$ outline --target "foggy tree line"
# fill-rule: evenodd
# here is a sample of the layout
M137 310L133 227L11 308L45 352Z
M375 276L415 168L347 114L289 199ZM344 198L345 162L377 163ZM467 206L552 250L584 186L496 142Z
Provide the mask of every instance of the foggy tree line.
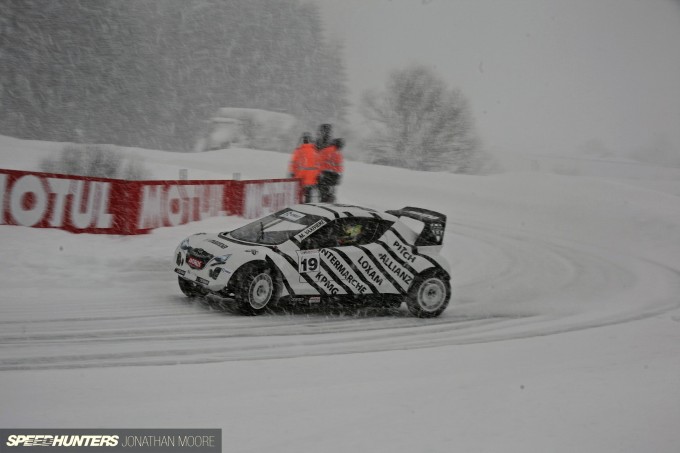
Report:
M184 151L192 150L197 139L207 133L208 121L220 107L238 107L282 111L298 117L301 128L311 130L324 121L346 129L348 98L342 45L326 39L320 13L315 3L298 0L67 0L2 0L0 15L0 134L29 139L82 143L96 143ZM352 143L372 162L420 170L437 170L477 173L484 162L475 133L469 104L460 91L450 87L427 66L413 66L392 72L383 90L364 93L360 106L369 135Z
M102 143L173 150L190 150L201 129L218 108L224 106L267 109L292 113L305 124L323 122L344 123L347 109L346 75L340 45L326 41L320 13L314 4L297 0L195 0L3 0L0 15L0 133L21 138L88 143Z

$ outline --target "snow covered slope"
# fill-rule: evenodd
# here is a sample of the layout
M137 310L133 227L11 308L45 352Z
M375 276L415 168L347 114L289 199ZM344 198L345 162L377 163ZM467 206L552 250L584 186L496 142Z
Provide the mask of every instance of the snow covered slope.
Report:
M444 253L453 265L452 305L438 320L421 320L410 317L405 309L395 312L281 311L255 318L241 317L227 308L186 300L177 287L170 257L176 243L193 232L229 230L245 221L237 218L217 218L173 228L163 228L141 237L107 237L1 225L0 322L0 427L222 427L224 451L369 451L373 452L452 451L516 452L537 451L676 451L680 441L680 201L680 180L667 179L662 186L637 179L605 179L526 172L480 177L420 172L349 162L339 194L340 201L386 210L414 204L448 214ZM188 168L190 179L226 177L237 171L246 179L284 176L288 155L239 149L193 154L128 149L140 155L158 179L175 178L180 168ZM33 170L41 157L59 146L0 137L0 167Z

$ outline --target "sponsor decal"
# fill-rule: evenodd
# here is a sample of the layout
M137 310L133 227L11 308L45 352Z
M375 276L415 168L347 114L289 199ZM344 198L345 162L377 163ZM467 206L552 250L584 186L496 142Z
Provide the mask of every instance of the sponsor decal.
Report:
M177 268L176 267L174 271L180 275L184 276L187 273L184 270Z
M369 292L368 288L350 272L350 271L329 249L321 249L320 253L340 275L342 280L347 282L351 286L358 290L361 295Z
M413 275L407 271L387 254L386 253L382 253L378 255L378 256L383 265L397 277L403 281L406 285L410 285L413 280Z
M309 303L320 303L321 299L320 296L313 296L308 299Z
M290 297L290 301L293 302L302 302L306 299L303 297Z
M254 256L258 254L259 253L258 250L254 249L247 249L249 250L245 250L244 253L250 253Z
M328 223L323 219L322 219L309 226L302 231L293 237L300 242L322 227Z
M396 251L406 262L415 263L417 257L410 252L411 248L406 246L399 242L396 239L393 243L393 247Z
M200 277L197 277L195 281L204 285L208 285L210 282L207 280Z
M383 285L384 279L382 275L369 261L366 257L362 255L358 258L358 263L364 271L366 276L371 279L374 283L379 285Z
M279 217L296 222L297 221L305 217L305 214L295 211L290 210L292 211L287 211L279 215Z
M192 267L199 269L200 269L204 266L204 262L198 259L191 256L190 255L187 259L187 263Z
M340 289L329 277L320 272L316 276L317 282L321 284L320 286L329 293L335 295L339 293Z
M207 242L211 243L223 249L227 248L228 246L228 245L222 242L212 239L208 239Z
M368 289L362 282L351 275L349 275L347 280L347 283L359 291L360 294L364 294L371 291L368 290Z

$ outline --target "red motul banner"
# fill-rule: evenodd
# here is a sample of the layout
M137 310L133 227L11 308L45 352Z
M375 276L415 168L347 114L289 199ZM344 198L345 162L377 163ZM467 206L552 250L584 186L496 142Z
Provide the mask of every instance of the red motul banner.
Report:
M130 181L7 170L0 169L0 224L45 228L57 228L77 233L140 234L162 226L174 226L215 216L234 215L252 218L267 214L299 202L301 198L298 180L288 179L245 181L219 180L185 181Z
M280 210L288 206L302 202L301 191L298 180L282 179L276 180L252 181L242 181L240 188L240 193L242 202L241 207L242 210L237 214L249 219L261 217Z

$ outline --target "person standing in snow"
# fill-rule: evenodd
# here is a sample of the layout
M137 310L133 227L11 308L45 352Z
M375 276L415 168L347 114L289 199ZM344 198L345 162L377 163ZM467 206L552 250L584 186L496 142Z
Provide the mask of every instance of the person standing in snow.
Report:
M306 132L302 134L301 143L293 152L289 165L289 177L299 179L302 185L304 203L308 203L312 201L312 194L318 182L319 172L319 158L316 147L312 142L312 137L310 133Z
M317 150L320 151L327 147L331 145L332 137L332 124L324 123L319 126L315 143Z
M344 170L344 159L342 153L344 146L344 139L338 138L331 141L330 145L324 148L319 151L319 168L320 172L318 185L321 202L334 203L336 200L336 193L335 195L336 186L340 184L341 177Z

